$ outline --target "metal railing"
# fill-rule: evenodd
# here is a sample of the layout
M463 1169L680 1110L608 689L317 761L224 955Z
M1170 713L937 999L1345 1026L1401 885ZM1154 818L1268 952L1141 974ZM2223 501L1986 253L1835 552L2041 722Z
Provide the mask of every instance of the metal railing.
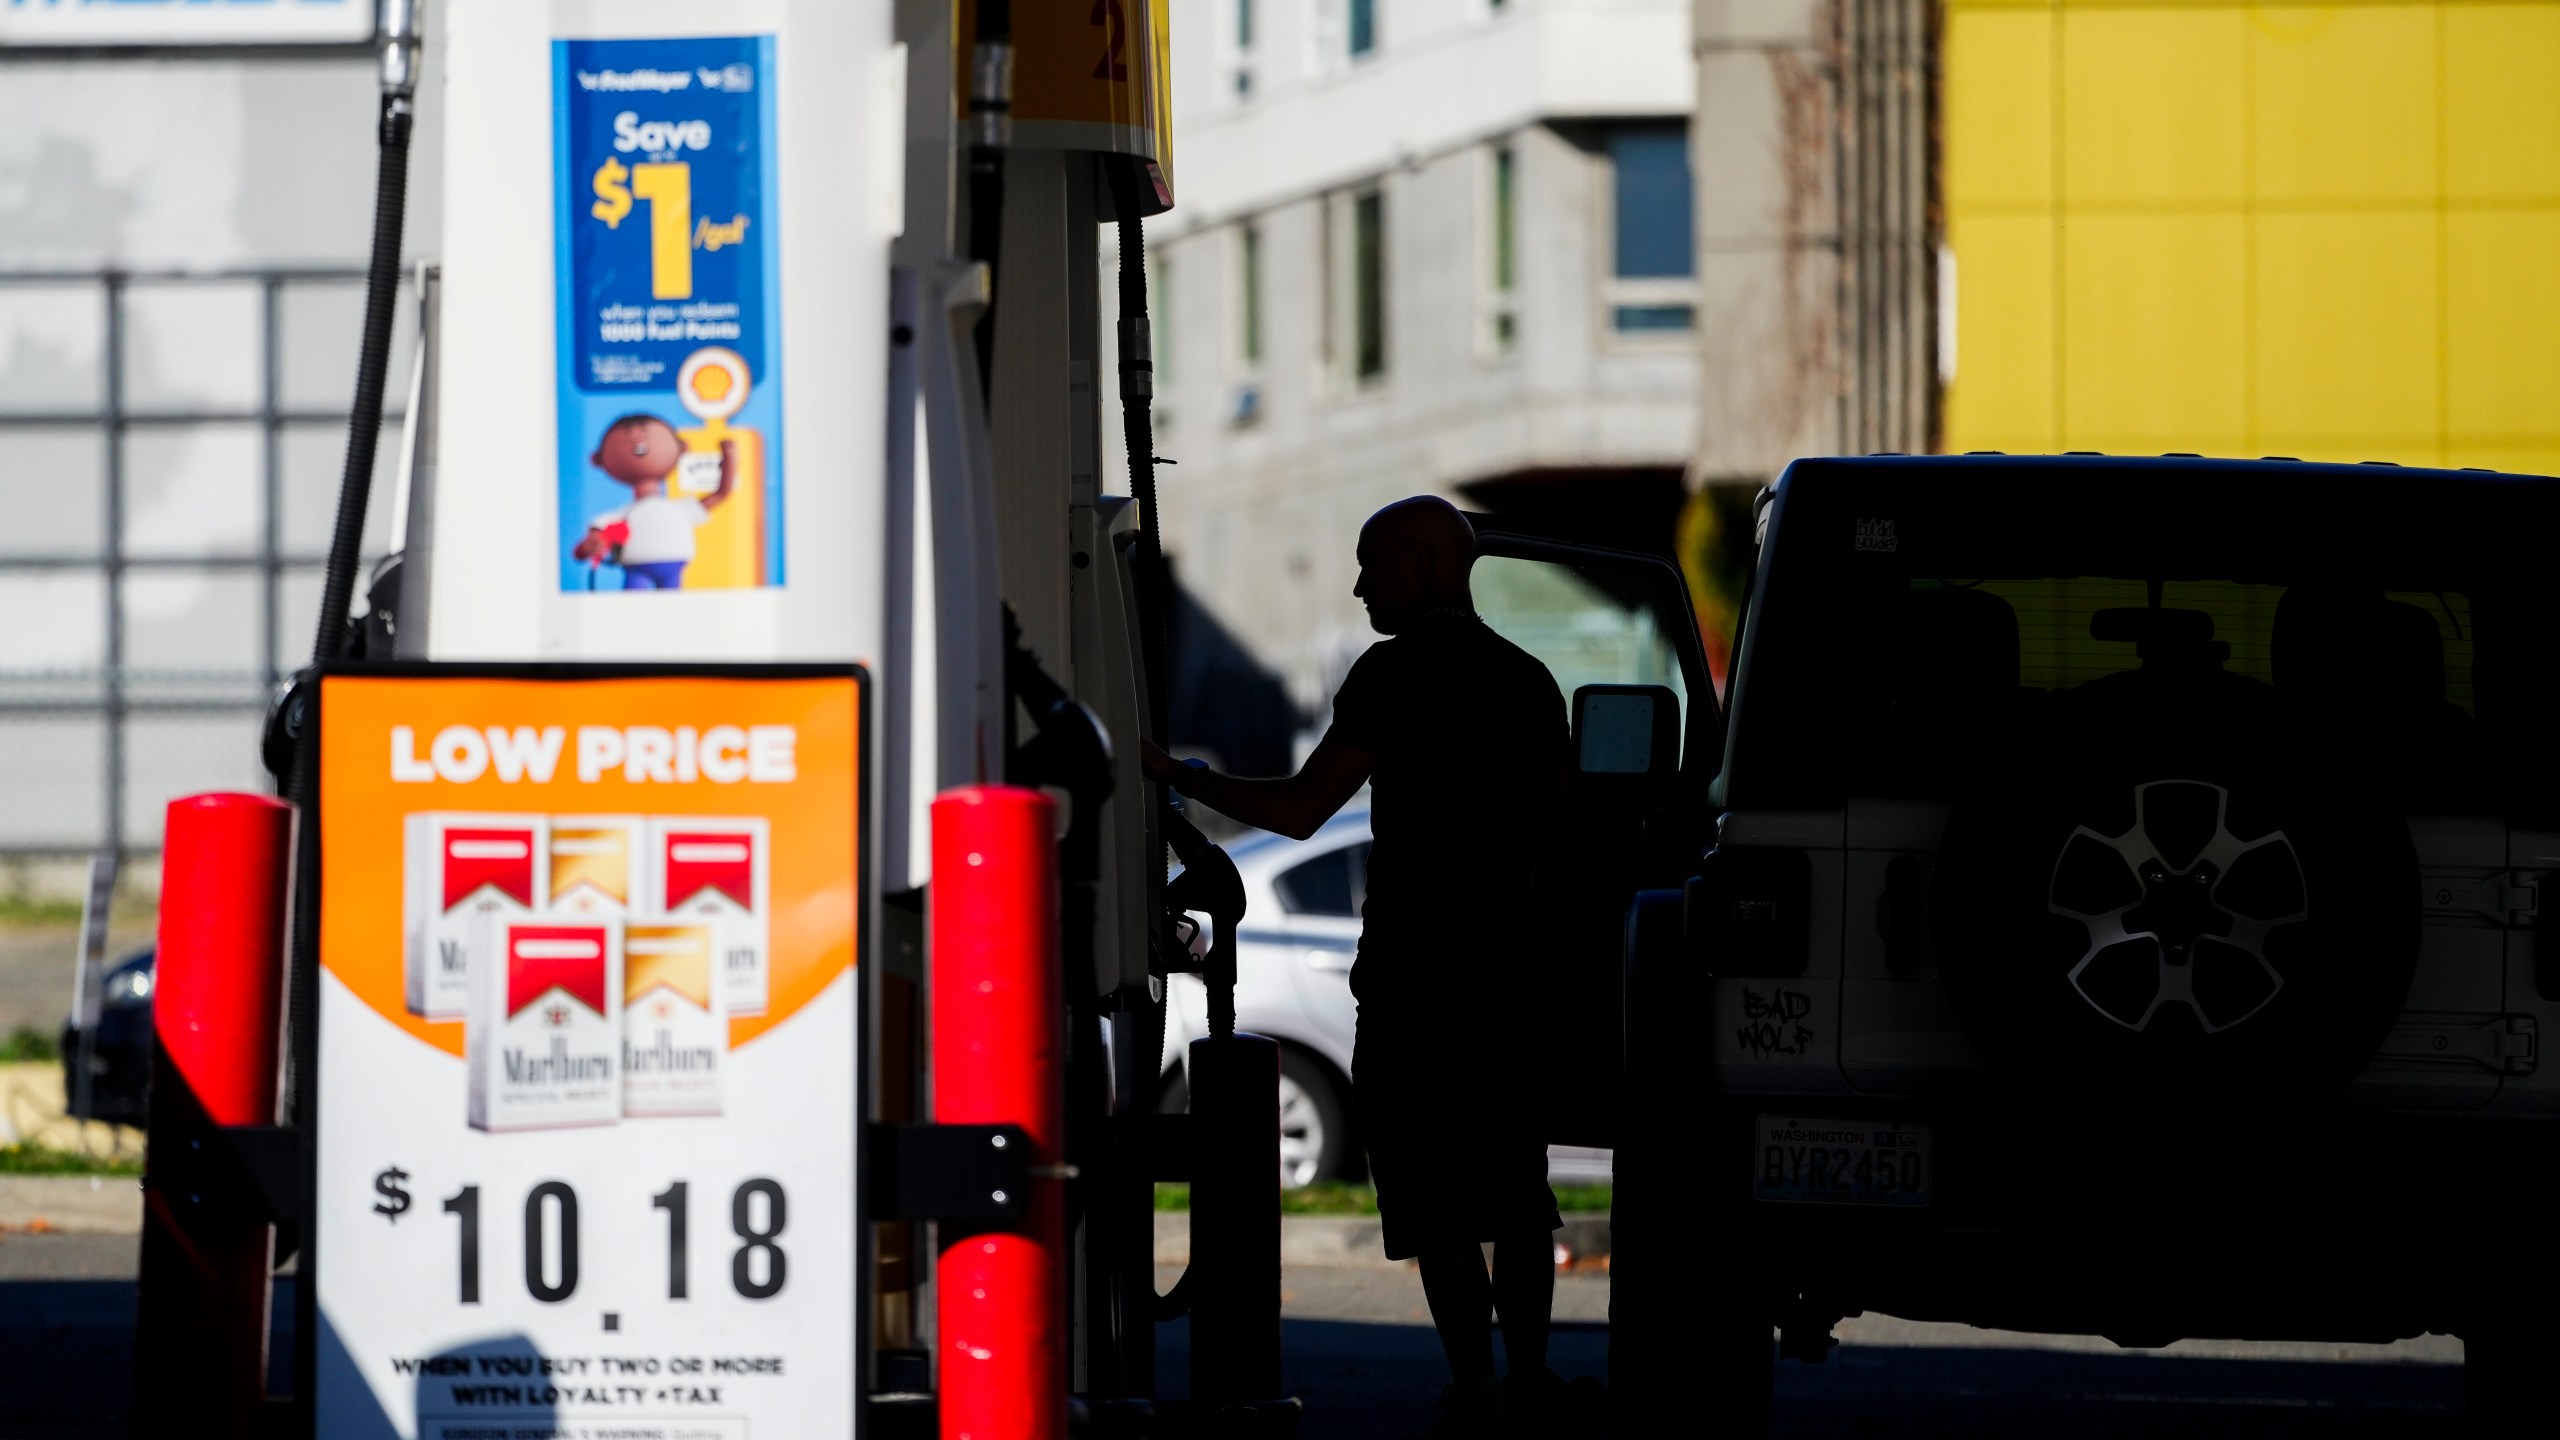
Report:
M20 548L0 530L0 624L20 632L16 650L0 635L0 854L155 851L159 841L159 794L242 784L257 775L256 728L275 686L300 660L312 619L293 612L297 580L315 580L324 561L332 481L314 499L317 516L288 516L287 446L296 436L329 434L331 462L344 452L346 402L289 404L286 360L297 345L351 349L357 326L289 324L287 303L299 293L340 290L361 302L361 268L314 267L194 271L0 271L0 382L33 352L11 299L37 291L94 290L96 397L93 404L15 406L0 383L0 470L13 439L39 432L93 432L101 458L92 493L67 476L54 478L46 498L73 505L90 496L100 508L96 547ZM244 548L208 530L201 544L132 545L134 436L210 436L254 426L255 542ZM181 288L225 287L255 304L255 326L235 339L215 327L183 324L156 338L181 353L182 377L254 373L254 399L245 405L136 402L132 389L136 295ZM204 657L221 663L134 662L135 583L253 576L251 659ZM17 664L49 636L77 635L94 623L101 635L92 664ZM56 588L22 583L40 576L94 576L101 614ZM134 776L136 745L168 747L192 730L194 738L152 758L145 780ZM211 758L225 732L238 736L237 760ZM85 822L70 793L94 785ZM317 532L310 544L289 543L298 527ZM79 738L83 720L95 728L95 750ZM406 353L394 380L405 394Z

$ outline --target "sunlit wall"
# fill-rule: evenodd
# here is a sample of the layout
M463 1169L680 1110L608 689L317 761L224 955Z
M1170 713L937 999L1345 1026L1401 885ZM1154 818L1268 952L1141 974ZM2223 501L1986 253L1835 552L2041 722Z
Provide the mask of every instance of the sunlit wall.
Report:
M1946 449L2164 451L2477 466L2560 474L2560 3L2283 5L1949 0L1944 41L1943 175L1954 319L1944 426Z

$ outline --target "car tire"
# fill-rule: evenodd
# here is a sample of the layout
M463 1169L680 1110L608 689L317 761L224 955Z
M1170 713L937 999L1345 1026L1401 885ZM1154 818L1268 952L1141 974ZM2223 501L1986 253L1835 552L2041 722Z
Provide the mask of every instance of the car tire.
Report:
M1328 1065L1304 1052L1284 1045L1281 1049L1279 1088L1280 1130L1280 1178L1283 1189L1301 1188L1310 1184L1358 1179L1363 1169L1351 1129L1351 1111L1344 1085Z

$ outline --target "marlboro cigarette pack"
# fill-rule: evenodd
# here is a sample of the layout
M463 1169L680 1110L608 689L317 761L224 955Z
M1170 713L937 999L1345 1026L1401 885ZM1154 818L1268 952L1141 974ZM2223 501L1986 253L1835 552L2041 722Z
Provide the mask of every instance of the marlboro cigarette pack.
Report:
M728 1013L733 1016L762 1015L768 1006L770 953L769 843L767 822L760 818L660 817L650 824L649 883L668 917L713 919L721 922L719 969Z
M469 999L469 981L481 920L491 916L529 916L549 895L548 829L542 816L421 812L406 816L404 836L404 912L406 1005L411 1014L432 1020L462 1019Z
M609 918L525 918L484 916L488 962L473 967L465 1037L470 1125L491 1132L615 1123L623 1110L620 1059L623 1026L624 968L621 921Z
M716 1115L721 1112L722 1072L728 1047L728 1026L723 987L718 983L717 940L721 923L710 919L629 922L625 927L624 1087L623 1112L626 1116Z
M652 907L641 860L647 823L637 816L555 815L549 819L549 886L545 913L554 915L627 916L644 913Z

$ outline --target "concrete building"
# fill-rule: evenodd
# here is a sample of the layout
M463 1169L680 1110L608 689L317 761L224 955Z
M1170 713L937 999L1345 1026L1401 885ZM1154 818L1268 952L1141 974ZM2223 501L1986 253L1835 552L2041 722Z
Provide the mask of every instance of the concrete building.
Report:
M1668 543L1696 438L1698 286L1690 243L1688 0L1203 0L1183 7L1175 35L1177 208L1148 232L1157 351L1157 452L1180 463L1161 472L1168 542L1182 586L1285 687L1300 716L1319 719L1347 664L1374 638L1352 593L1356 528L1378 505L1418 491L1446 494L1471 507L1564 513ZM1115 425L1106 475L1123 466Z
M272 683L307 660L346 437L375 184L376 64L366 44L327 37L345 8L343 34L370 33L372 5L349 2L278 15L269 7L11 7L0 18L0 455L0 786L0 856L156 849L166 800L195 790L264 787L256 739ZM431 254L441 227L439 127L430 103L412 151L410 251ZM385 546L397 423L383 447L367 553ZM410 366L405 306L389 407L397 415ZM101 27L69 53L44 45L77 22ZM282 33L303 20L321 40L298 44Z

